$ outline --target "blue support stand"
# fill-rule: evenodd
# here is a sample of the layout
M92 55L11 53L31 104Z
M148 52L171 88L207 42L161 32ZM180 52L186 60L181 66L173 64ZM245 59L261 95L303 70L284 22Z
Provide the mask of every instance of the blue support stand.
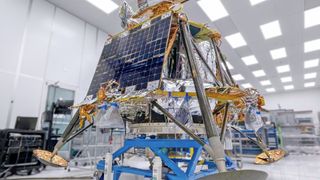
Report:
M218 171L214 162L210 161L203 162L208 165L208 169L195 173L195 170L200 156L202 151L202 146L193 140L162 139L128 139L124 141L124 146L115 152L113 154L113 159L119 157L130 149L133 148L150 148L156 155L160 157L163 163L173 171L169 173L165 173L165 178L168 180L193 180L198 179L202 177L217 173ZM152 170L144 170L125 166L113 165L113 180L119 180L121 173L129 173L151 178L152 176ZM190 160L184 159L175 159L169 158L166 152L161 151L164 148L194 148L194 153ZM229 157L226 157L226 165L228 170L235 169L235 165ZM188 163L188 167L186 171L184 171L178 167L178 162L184 162ZM100 161L99 163L104 165L104 161Z

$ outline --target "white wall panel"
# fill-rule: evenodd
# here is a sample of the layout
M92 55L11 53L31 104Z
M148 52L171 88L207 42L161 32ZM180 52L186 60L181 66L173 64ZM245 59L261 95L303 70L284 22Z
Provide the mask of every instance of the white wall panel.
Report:
M96 28L89 24L86 24L86 29L84 45L83 54L83 58L80 77L80 84L78 93L76 95L76 102L81 102L86 95L90 85L92 79L94 75L95 70L101 55L104 45L105 42L107 38L107 34L104 32Z
M42 88L42 80L37 79L21 75L19 78L19 83L17 87L17 92L15 96L15 99L10 123L10 127L13 128L15 124L16 118L18 116L38 117L39 113L38 113L40 105L41 94Z
M97 52L97 56L100 58L104 45L108 37L108 34L101 30L99 30L98 33L97 46L97 50L96 48Z
M0 69L7 71L14 72L16 71L18 64L19 51L20 51L22 39L28 11L29 0L1 0L0 3L0 61Z
M83 60L83 65L81 69L81 81L80 86L79 93L76 100L81 102L86 95L95 72L96 67L100 58L105 42L107 38L107 33L104 32L96 28L95 27L95 31L93 31L93 26L87 24L86 29L87 30L86 34L86 38L83 57L84 61Z
M0 71L0 100L1 98L0 105L0 129L5 128L7 122L7 118L9 109L11 103L10 103L13 91L14 82L15 74L11 73L3 72Z
M6 127L8 115L11 104L11 100L13 100L14 90L14 85L18 68L19 57L22 46L23 37L27 18L28 16L29 0L25 0L21 1L18 0L6 1L1 0L0 3L0 53L0 110L0 128Z
M98 62L98 58L96 57L97 41L97 28L89 24L86 24L85 32L85 36L83 48L82 59L80 74L80 79L79 90L77 94L76 95L76 100L74 101L78 102L82 101L86 95L87 92L91 81L94 74L95 68Z
M79 83L80 66L81 60L83 39L84 33L84 22L77 18L62 10L57 8L56 12L52 31L53 31L51 42L49 47L48 62L46 78L48 80L55 81L59 81L68 84L77 86Z
M41 115L45 105L48 85L58 81L60 87L71 89L76 91L76 101L81 101L86 94L98 61L107 35L102 31L65 11L56 7L47 1L41 0L0 0L0 89L0 129L8 127L13 128L17 116L33 116L37 117ZM8 116L11 119L7 125Z
M46 1L38 0L34 0L32 4L31 11L29 19L27 26L27 34L25 43L24 48L22 65L21 69L21 73L27 74L29 75L43 78L46 69L47 57L52 25L54 13L54 6Z

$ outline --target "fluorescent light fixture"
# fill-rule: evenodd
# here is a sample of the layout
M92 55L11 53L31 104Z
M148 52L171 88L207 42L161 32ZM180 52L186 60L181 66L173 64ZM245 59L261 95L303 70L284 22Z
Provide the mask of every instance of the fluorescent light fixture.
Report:
M225 37L225 38L228 42L232 48L236 48L241 47L247 45L247 44L243 37L240 33L236 33L231 35Z
M320 24L320 6L304 11L304 27L307 28L315 26Z
M200 7L206 14L210 19L211 21L215 21L222 18L227 16L229 15L227 11L221 1L222 0L200 0L197 2Z
M292 82L292 77L290 76L286 76L288 77L282 77L281 80L282 83L291 82Z
M313 60L308 60L304 62L304 68L306 69L316 67L319 65L319 59L311 59Z
M108 14L109 14L115 10L119 7L117 4L110 0L86 0L90 3L99 9Z
M226 63L229 70L234 69L234 67L227 61Z
M238 81L243 80L244 80L244 78L241 74L237 74L232 76L234 80Z
M268 88L267 87L266 92L275 92L275 88Z
M285 91L286 90L290 90L294 89L294 86L292 85L288 85L284 86Z
M317 77L317 73L315 72L311 73L304 74L304 79L312 79Z
M255 77L261 77L266 75L267 74L263 71L265 70L257 70L252 72Z
M308 82L304 84L304 87L314 87L315 86L315 82Z
M273 60L275 60L287 57L286 49L284 47L282 48L274 49L270 51L270 54Z
M290 66L288 65L283 65L281 66L277 66L276 68L278 73L283 73L291 71L290 70Z
M251 6L253 6L265 1L267 0L250 0Z
M261 25L260 28L265 39L268 39L273 38L279 36L283 35L282 34L281 27L280 29L280 24L278 20L274 21Z
M254 55L250 55L250 56L243 57L241 58L244 63L248 66L253 65L258 63L258 62L255 56Z
M241 85L243 86L241 87L246 88L252 88L252 85L250 83L246 83Z
M260 81L260 84L263 86L271 85L271 81L269 80L262 80L264 81Z
M316 39L314 40L308 41L304 43L304 52L306 53L315 51L320 50L320 39Z
M235 68L228 62L226 62L226 64L229 70L231 70ZM223 63L221 64L223 69L226 70L226 69Z

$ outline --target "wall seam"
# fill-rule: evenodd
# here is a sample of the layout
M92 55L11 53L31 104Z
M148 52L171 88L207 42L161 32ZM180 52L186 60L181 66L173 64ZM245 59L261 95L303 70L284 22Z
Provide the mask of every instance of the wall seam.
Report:
M39 105L38 120L37 125L37 129L40 129L41 123L41 113L42 115L43 106L45 106L46 101L43 99L47 97L44 95L48 93L44 92L46 90L45 86L46 87L48 83L47 81L47 77L46 72L47 74L48 65L50 50L52 39L53 34L53 30L56 14L57 9L55 5L54 7L53 14L51 20L52 20L50 26L50 35L47 47L47 52L45 61L44 72L42 76L43 76L43 81L41 89L41 95ZM44 108L45 110L46 108L46 107Z
M28 26L30 22L30 16L33 3L33 0L29 0L28 8L26 16L26 21L24 25L23 35L22 36L22 40L19 52L17 67L15 74L14 84L13 89L13 93L10 102L7 118L6 124L6 128L9 128L11 124L11 120L12 116L14 103L16 94L17 94L17 88L19 81L21 70L22 63L23 57L24 52L26 43L26 39L28 31Z
M80 92L80 88L82 88L81 83L83 67L83 64L85 60L84 59L85 44L87 37L87 23L84 21L83 20L84 24L83 38L82 42L81 55L81 57L80 68L78 82L78 87L76 91L75 92L75 100L78 99L79 94Z

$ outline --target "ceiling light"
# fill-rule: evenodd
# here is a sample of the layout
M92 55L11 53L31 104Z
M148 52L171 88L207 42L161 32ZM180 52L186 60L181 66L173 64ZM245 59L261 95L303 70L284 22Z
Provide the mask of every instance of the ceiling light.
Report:
M225 37L225 38L228 42L232 48L236 48L241 47L247 45L246 41L244 39L240 33L236 33L231 35Z
M305 11L304 14L304 27L307 28L318 25L320 24L320 6L313 8Z
M254 71L252 72L255 77L261 77L266 75L264 71L265 70L256 70L258 71Z
M291 71L290 70L290 66L288 65L284 65L280 66L277 66L276 68L278 72L279 73L283 73Z
M312 79L317 77L317 73L315 72L311 73L304 74L304 79Z
M315 82L307 82L309 83L305 83L304 86L305 87L314 87L315 86Z
M265 0L250 0L251 6L253 6L262 2L267 1Z
M275 92L275 88L267 88L266 91L269 92Z
M252 88L252 85L250 83L246 83L241 85L243 86L241 87L246 88Z
M308 69L307 68L317 67L319 64L319 59L311 59L313 60L308 60L304 62L304 68Z
M86 0L90 3L99 9L108 14L112 12L118 8L118 5L112 1L110 0Z
M234 80L238 81L243 80L244 80L244 78L241 74L237 74L232 76Z
M271 85L271 81L269 80L263 80L265 81L260 81L260 84L263 86Z
M292 77L288 76L286 77L281 78L281 82L284 83L288 82L292 82Z
M279 49L274 49L270 51L270 54L273 60L279 59L282 58L287 57L286 49L284 48L277 48Z
M290 90L294 89L294 86L292 85L286 85L288 86L284 86L285 91L286 90Z
M258 63L258 62L255 56L254 55L250 55L250 56L243 57L241 58L246 65L248 66L253 65Z
M234 69L234 67L228 62L226 62L227 66L229 70Z
M260 28L265 39L268 39L282 35L282 34L279 22L277 19L276 21L274 21L261 25Z
M235 68L228 62L226 62L226 64L229 70L231 70ZM224 70L226 70L225 65L222 63L221 65Z
M201 8L206 14L210 19L211 21L215 21L222 18L227 16L229 15L227 11L224 6L220 0L201 0L197 2L198 4Z
M320 50L320 39L316 39L314 40L308 41L304 43L304 52L306 53L314 51Z

